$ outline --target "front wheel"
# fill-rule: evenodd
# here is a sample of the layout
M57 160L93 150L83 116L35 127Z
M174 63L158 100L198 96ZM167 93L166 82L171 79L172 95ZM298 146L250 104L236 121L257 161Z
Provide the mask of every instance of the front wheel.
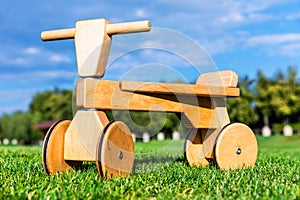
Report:
M130 131L126 124L120 121L113 121L105 126L97 144L97 151L96 162L98 173L100 177L112 178L118 176L123 176L128 175L132 172L134 163L134 145L132 136Z
M189 133L188 133L184 143L184 155L185 159L191 167L192 166L205 166L209 165L209 163L207 159L205 158L204 154L202 138L201 129L191 129Z
M66 161L64 158L64 138L66 132L68 128L71 123L71 120L69 120L63 119L65 120L60 120L56 122L51 126L46 135L44 139L42 150L43 166L45 173L52 175L58 172L62 172L71 170L74 168L80 167L82 163L82 161Z

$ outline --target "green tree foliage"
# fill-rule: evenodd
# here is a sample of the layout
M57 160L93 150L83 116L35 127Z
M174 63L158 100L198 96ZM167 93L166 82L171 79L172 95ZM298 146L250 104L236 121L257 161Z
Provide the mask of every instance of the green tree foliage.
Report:
M5 138L12 139L16 139L21 142L26 143L30 143L31 141L38 140L41 136L41 135L32 129L32 123L30 114L27 112L16 111L11 115L4 114L0 119L0 137L1 139Z
M240 89L240 97L236 98L229 98L227 101L227 107L228 111L231 121L235 121L244 123L250 125L254 124L255 123L260 119L254 109L254 103L255 97L252 91L251 87L254 82L255 81L251 80L246 76L240 80L238 86Z
M108 117L111 119L118 120L125 122L130 129L130 130L136 134L137 134L137 137L142 137L142 134L146 132L150 134L150 135L154 137L157 133L161 131L167 134L171 134L173 130L178 128L180 122L178 118L175 113L155 112L148 112L128 111L113 111L108 113Z
M11 131L11 127L10 129L11 123L11 117L9 115L5 114L0 118L0 137L1 139L6 138L10 138L9 132L10 133Z
M286 122L290 121L290 117L294 115L299 111L300 105L300 96L299 86L296 81L297 71L294 69L290 67L287 76L285 76L283 72L279 71L274 82L273 83L271 88L271 92L273 95L272 101L270 103L274 110L277 116L285 120L285 122Z
M257 79L255 89L255 103L257 110L261 113L265 120L264 124L268 124L268 119L271 114L272 114L272 110L273 110L271 105L270 102L272 98L272 94L270 92L270 88L271 84L269 79L260 71L258 71L257 75Z
M278 71L272 79L267 79L260 71L258 74L258 79L256 87L255 86L256 92L256 99L255 101L258 113L262 115L266 119L272 118L271 119L272 122L284 122L286 123L292 120L298 120L300 105L300 87L297 81L297 71L293 68L289 66L288 71L286 76L282 71ZM265 120L266 124L270 120Z
M66 90L60 90L56 88L52 91L48 91L40 92L38 93L34 96L29 108L29 112L32 116L33 120L33 123L38 123L42 121L49 120L57 120L63 118L72 118L72 91Z

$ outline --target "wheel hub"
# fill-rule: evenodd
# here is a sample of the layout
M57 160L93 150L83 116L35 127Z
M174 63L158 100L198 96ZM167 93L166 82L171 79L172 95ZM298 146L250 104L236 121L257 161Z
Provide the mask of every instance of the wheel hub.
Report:
M237 155L240 155L242 152L241 148L237 148L236 151Z

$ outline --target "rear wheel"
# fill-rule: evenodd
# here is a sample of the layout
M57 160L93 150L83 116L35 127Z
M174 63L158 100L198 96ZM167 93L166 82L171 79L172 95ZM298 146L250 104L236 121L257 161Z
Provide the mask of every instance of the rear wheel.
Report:
M219 168L227 170L240 168L254 166L257 158L258 149L257 144L256 138L252 130L247 126L241 123L232 123L224 127L220 132L216 140L215 149L215 156L216 162Z

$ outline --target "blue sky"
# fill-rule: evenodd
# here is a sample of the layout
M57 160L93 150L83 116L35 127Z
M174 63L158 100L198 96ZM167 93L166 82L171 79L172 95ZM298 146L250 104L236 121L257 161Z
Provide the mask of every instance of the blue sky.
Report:
M194 81L199 72L189 65L190 60L186 61L181 56L188 58L207 66L206 71L231 69L235 71L241 76L247 75L254 79L257 71L260 70L269 77L280 69L284 70L290 65L295 66L299 71L300 63L300 0L209 0L193 1L165 0L139 1L135 0L121 1L111 1L89 0L84 1L70 0L61 1L27 0L17 1L1 0L0 7L0 115L18 110L27 110L32 97L37 92L56 87L72 89L76 78L76 63L73 40L50 42L42 42L39 35L42 30L74 27L75 21L94 18L105 18L113 23L127 21L132 21L150 19L153 27L160 27L165 29L155 28L148 38L145 34L114 36L109 67L104 78L116 80L129 78L133 79L145 76L151 76L151 72L162 74L172 71L174 79L183 79L187 82ZM132 51L136 48L141 48L140 43L149 44L151 48L141 51ZM154 37L157 30L164 33L164 37ZM215 63L215 69L208 67Z

